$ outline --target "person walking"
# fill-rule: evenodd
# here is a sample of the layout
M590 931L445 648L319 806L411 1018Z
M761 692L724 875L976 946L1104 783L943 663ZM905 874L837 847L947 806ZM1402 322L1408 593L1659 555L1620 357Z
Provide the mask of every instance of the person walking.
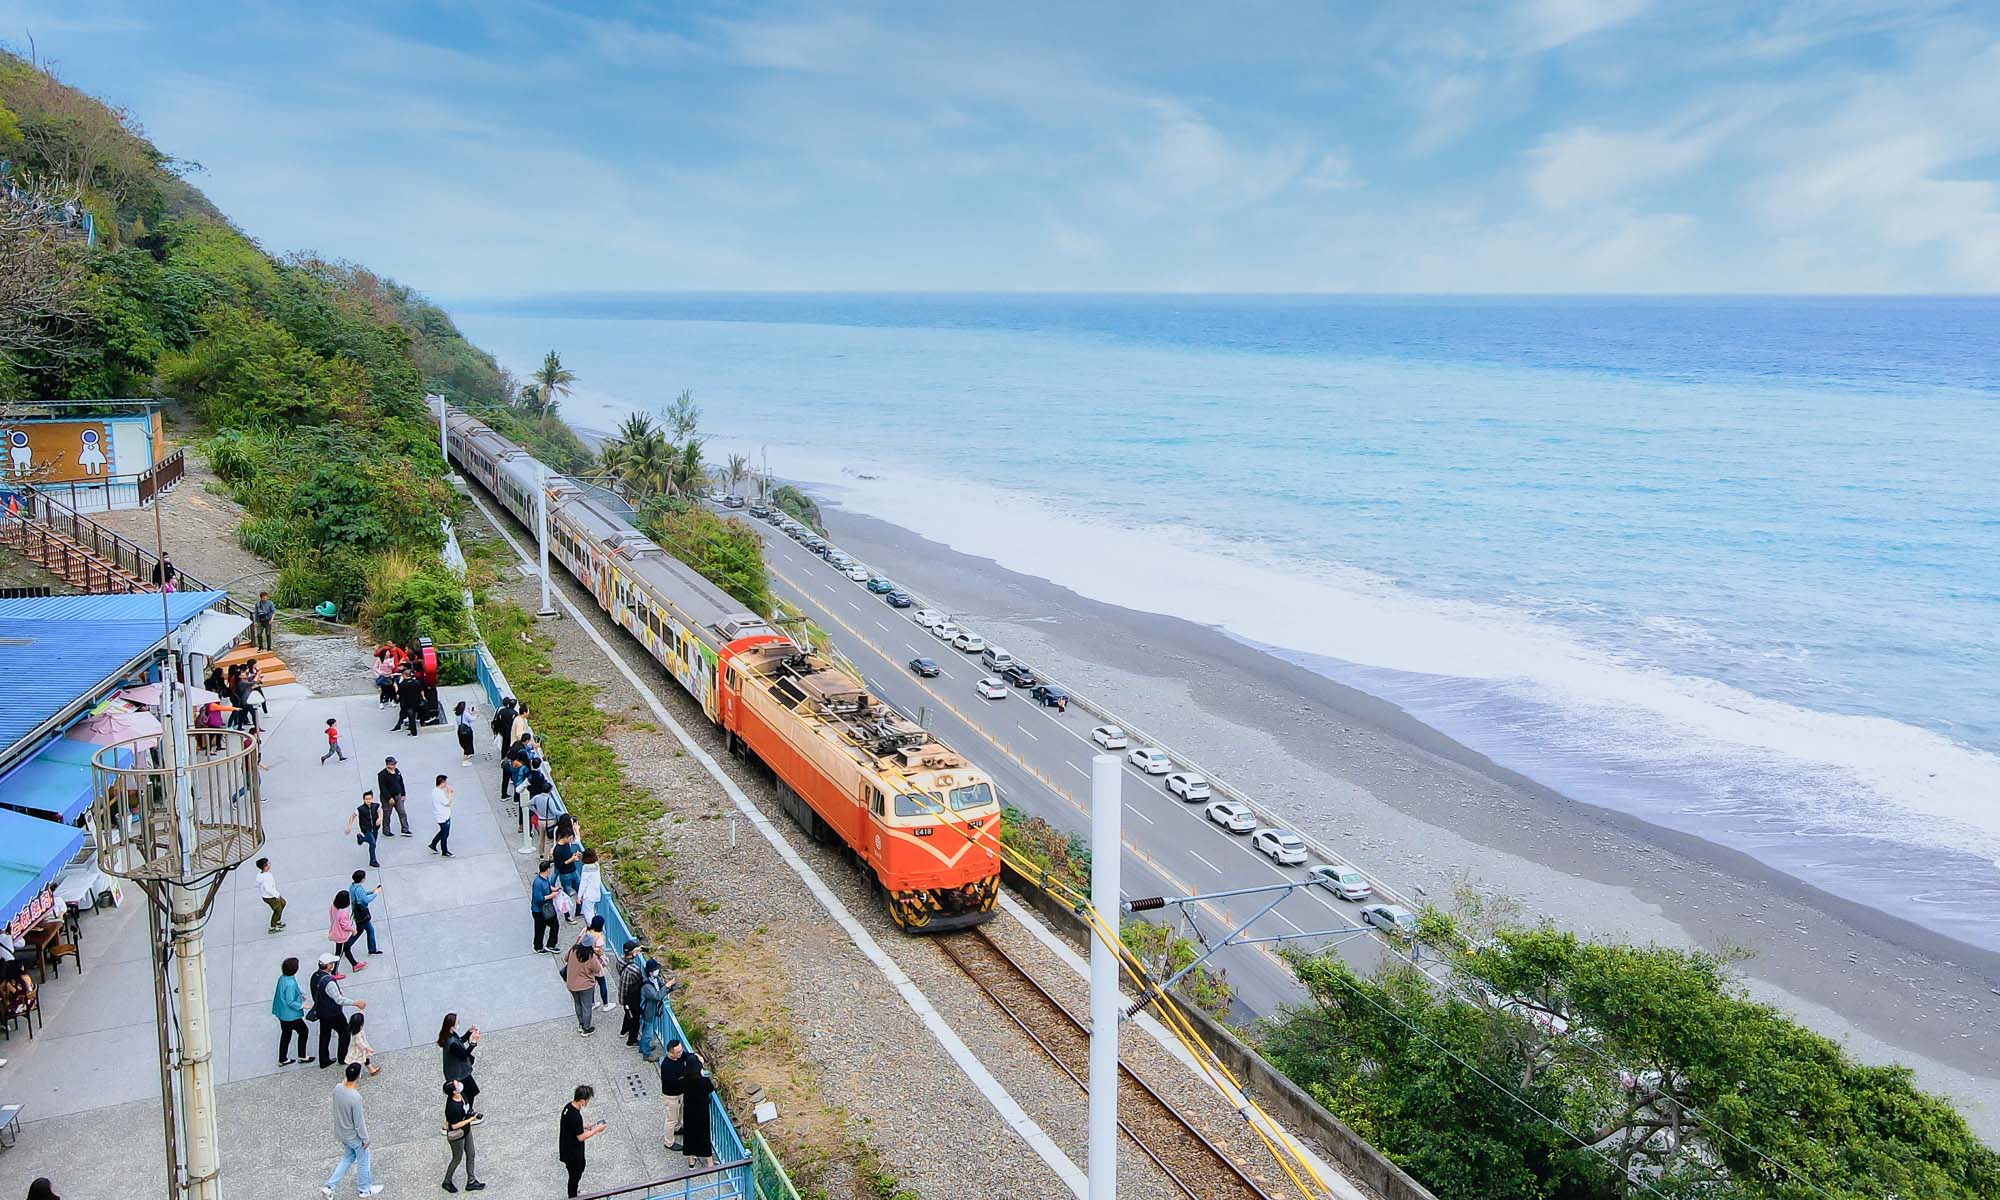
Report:
M460 1162L465 1162L466 1191L482 1190L487 1186L477 1179L473 1129L483 1118L473 1110L469 1101L464 1098L460 1081L448 1080L442 1085L445 1104L443 1130L452 1154L441 1187L447 1193L455 1193L459 1190L454 1181Z
M368 866L380 868L377 858L377 840L382 828L382 809L374 791L364 791L356 810L349 815L344 832L355 834L357 844L364 845L368 848Z
M533 949L535 953L553 953L557 951L560 927L554 897L556 891L551 862L545 859L538 864L537 873L531 885L531 910L534 922Z
M153 583L158 587L164 589L176 580L178 572L169 555L163 553L162 557L154 566L151 573Z
M407 783L394 756L387 756L377 776L377 795L383 807L382 836L395 836L394 826L400 819L400 831L403 836L413 836L406 805Z
M337 725L337 718L328 717L325 724L325 734L328 746L320 761L322 765L331 757L337 756L342 763L348 760L341 745L339 731Z
M570 992L581 1036L587 1038L594 1033L594 998L598 980L603 976L604 966L593 944L580 940L565 957L561 974Z
M31 1183L25 1200L62 1200L54 1190L52 1182L46 1177L37 1177Z
M370 1197L380 1193L384 1186L372 1183L372 1167L369 1136L362 1099L357 1088L362 1069L359 1064L348 1064L341 1083L336 1087L333 1104L335 1134L342 1148L342 1155L321 1190L324 1197L333 1197L336 1188L352 1166L355 1171L357 1197Z
M448 846L454 799L454 792L448 781L448 776L439 773L436 778L432 794L434 816L439 826L429 845L430 850L447 858L453 857Z
M274 991L271 1010L274 1017L279 1020L281 1027L278 1065L282 1067L309 1061L308 1030L305 1019L304 998L296 977L300 965L297 957L287 957L281 965L281 972ZM291 1038L295 1033L297 1037L298 1051L296 1060L288 1054Z
M638 953L641 947L637 940L628 938L623 945L617 964L619 995L622 1012L620 1032L629 1047L638 1045L641 1024L640 997L645 981L643 957Z
M349 889L351 912L358 931L366 937L370 956L383 954L378 945L372 915L372 906L378 897L382 884L370 888L366 883L366 870L357 869L353 872Z
M666 1051L659 1064L661 1088L665 1110L663 1144L669 1150L678 1151L682 1150L683 1110L691 1059L681 1038L673 1038L667 1044Z
M258 600L253 610L254 630L254 645L256 649L268 651L273 650L273 625L276 607L268 591L260 591Z
M475 752L474 712L470 704L461 700L455 707L456 729L461 752L461 766L470 766Z
M714 1152L712 1143L710 1098L715 1090L712 1076L699 1055L691 1053L682 1109L682 1148L688 1168L712 1165Z
M318 967L310 981L313 1017L320 1025L318 1044L318 1064L323 1069L334 1064L337 1055L330 1053L330 1042L337 1038L339 1043L337 1057L339 1061L345 1061L350 1037L345 1016L347 1009L359 1011L366 1008L366 1001L347 998L339 986L340 977L333 969L338 960L332 953L325 953L320 956Z
M353 971L358 972L366 969L367 964L361 963L355 958L352 948L354 943L360 936L351 910L352 898L350 891L344 888L334 896L330 909L327 939L337 947L337 954L345 957Z
M598 854L594 848L585 848L582 854L577 894L579 907L587 924L597 919L597 906L602 902L604 893Z
M286 928L283 918L286 902L278 888L268 857L260 857L255 864L257 871L256 879L262 900L270 910L271 915L267 933L276 933Z
M407 726L409 736L417 737L424 695L423 686L414 673L406 670L397 683L396 694L399 707L399 714L396 722L391 728L391 732Z
M567 1170L567 1197L576 1197L586 1164L585 1144L606 1129L606 1121L585 1122L584 1112L594 1095L594 1089L588 1084L579 1084L574 1088L572 1101L565 1105L559 1122L559 1159Z
M471 1026L461 1035L457 1030L458 1013L452 1012L444 1015L436 1043L441 1048L443 1076L446 1084L461 1084L463 1098L468 1105L475 1105L480 1089L474 1075L475 1054L481 1035L477 1026Z
M346 1064L363 1066L369 1076L380 1075L381 1069L372 1062L373 1048L365 1034L365 1014L359 1011L348 1015L349 1047L343 1058Z

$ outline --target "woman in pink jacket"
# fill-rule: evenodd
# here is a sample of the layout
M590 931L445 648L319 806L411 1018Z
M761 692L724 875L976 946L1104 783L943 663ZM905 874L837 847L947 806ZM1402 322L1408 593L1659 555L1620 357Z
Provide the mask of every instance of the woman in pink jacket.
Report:
M334 944L338 953L344 956L354 971L366 970L367 964L356 960L352 947L360 935L351 912L352 898L348 890L343 889L333 899L329 920L328 941ZM335 979L344 977L336 972Z

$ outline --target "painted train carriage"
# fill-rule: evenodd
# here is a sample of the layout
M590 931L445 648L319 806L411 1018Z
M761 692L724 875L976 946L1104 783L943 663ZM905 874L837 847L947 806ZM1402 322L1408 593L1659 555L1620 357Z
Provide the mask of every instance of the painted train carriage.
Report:
M732 749L761 763L776 776L784 809L818 841L844 844L881 885L891 916L906 930L941 931L987 920L997 897L1000 810L990 777L816 653L808 653L633 527L622 514L559 475L547 475L549 552L698 701L708 718L725 731ZM469 415L451 409L445 422L449 455L518 519L533 529L541 466L531 455Z

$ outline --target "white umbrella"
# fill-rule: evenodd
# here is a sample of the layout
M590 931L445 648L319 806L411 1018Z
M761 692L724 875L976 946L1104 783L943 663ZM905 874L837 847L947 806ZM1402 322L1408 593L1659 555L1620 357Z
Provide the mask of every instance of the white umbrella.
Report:
M123 689L116 696L150 708L156 708L164 702L164 685L160 683L150 683ZM221 697L202 687L184 685L181 689L187 696L190 707L197 707L212 702L221 701Z
M151 737L156 738L163 732L160 720L149 713L137 711L122 713L109 713L86 718L71 729L66 736L72 739L92 744L111 745L139 738Z

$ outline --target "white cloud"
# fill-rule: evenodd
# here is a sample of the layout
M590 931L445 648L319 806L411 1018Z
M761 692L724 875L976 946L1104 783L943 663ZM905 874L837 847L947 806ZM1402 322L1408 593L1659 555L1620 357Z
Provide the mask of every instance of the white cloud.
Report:
M1516 14L1523 38L1523 49L1531 52L1551 49L1626 22L1646 9L1651 0L1527 0Z
M1529 190L1541 207L1560 211L1619 199L1683 173L1705 161L1712 149L1712 137L1701 134L1678 136L1656 133L1613 133L1586 125L1545 136L1529 153Z

